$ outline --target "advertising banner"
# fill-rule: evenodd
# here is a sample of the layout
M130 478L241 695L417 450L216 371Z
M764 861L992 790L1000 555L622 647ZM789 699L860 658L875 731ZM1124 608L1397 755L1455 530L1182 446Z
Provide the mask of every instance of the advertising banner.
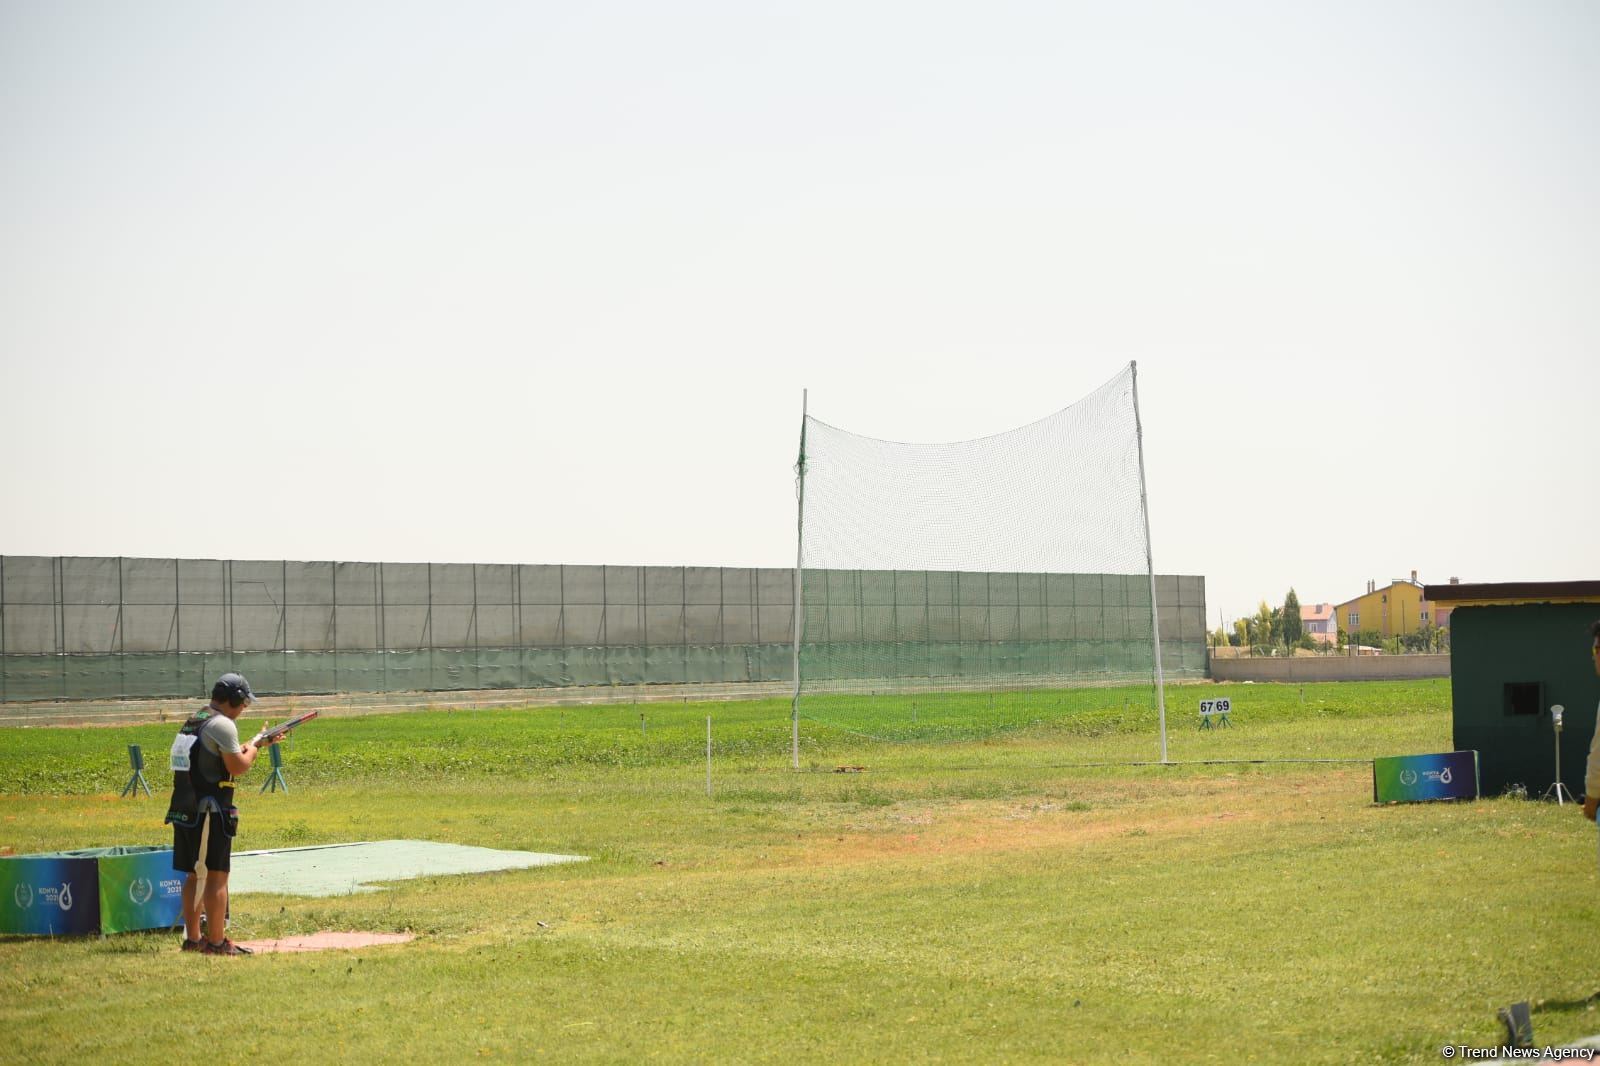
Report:
M57 853L0 858L0 934L61 936L175 927L180 922L183 875L171 870L172 851L168 847L120 846Z
M1479 795L1478 751L1458 751L1446 753L1378 758L1373 761L1374 803L1416 802L1449 799L1476 799Z
M171 928L181 923L181 891L185 875L172 870L172 850L165 847L125 847L106 850L121 853L102 856L98 860L98 882L101 932L106 934L137 930Z
M0 933L19 935L61 935L93 933L99 931L99 899L95 859L59 855L0 857Z

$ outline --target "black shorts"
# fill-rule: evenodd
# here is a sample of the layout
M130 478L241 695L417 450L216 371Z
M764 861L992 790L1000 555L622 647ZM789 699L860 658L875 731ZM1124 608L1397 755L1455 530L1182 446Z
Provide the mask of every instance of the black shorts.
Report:
M225 872L231 869L231 851L234 833L237 827L237 817L213 811L206 816L206 822L193 828L174 824L173 867L174 871L193 872L200 853L202 836L206 837L206 868L210 871Z

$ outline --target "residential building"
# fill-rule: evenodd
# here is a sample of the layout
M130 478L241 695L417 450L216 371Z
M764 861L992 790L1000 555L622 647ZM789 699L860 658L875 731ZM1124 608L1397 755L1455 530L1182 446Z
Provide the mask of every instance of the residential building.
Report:
M1376 631L1387 637L1413 633L1425 623L1441 626L1447 625L1450 606L1438 607L1426 598L1416 570L1412 570L1409 579L1394 578L1386 587L1378 587L1375 581L1368 581L1365 594L1339 604L1334 608L1336 626L1349 632Z
M1303 631L1315 641L1328 644L1335 643L1337 639L1336 609L1332 604L1321 603L1313 605L1301 605L1300 610Z

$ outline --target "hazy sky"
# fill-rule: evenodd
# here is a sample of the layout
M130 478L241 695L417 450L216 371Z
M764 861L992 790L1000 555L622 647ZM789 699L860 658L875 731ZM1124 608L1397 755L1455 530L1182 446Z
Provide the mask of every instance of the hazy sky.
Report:
M1303 601L1342 600L1416 567L1425 581L1599 578L1600 472L1592 417L1600 369L1600 4L1571 2L789 4L0 2L0 553L434 561L791 565L801 388L818 418L873 437L960 440L1030 422L1086 393L1138 359L1156 569L1206 576L1213 624L1295 587Z

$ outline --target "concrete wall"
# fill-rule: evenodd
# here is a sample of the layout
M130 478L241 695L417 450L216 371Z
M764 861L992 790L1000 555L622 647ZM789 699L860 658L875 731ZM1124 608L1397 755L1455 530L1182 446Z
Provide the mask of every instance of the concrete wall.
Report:
M1212 679L1219 682L1304 682L1358 680L1389 680L1450 677L1450 654L1420 654L1399 656L1376 655L1362 656L1312 656L1292 658L1266 658L1212 659L1209 666Z

